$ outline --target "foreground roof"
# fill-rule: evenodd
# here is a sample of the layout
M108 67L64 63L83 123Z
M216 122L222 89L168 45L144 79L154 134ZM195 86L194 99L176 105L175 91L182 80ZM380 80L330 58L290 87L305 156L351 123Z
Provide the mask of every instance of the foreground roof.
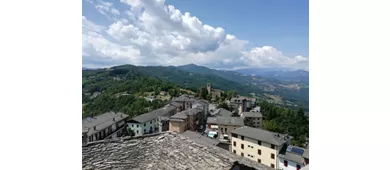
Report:
M165 116L171 111L176 109L176 107L172 106L168 105L170 106L165 106L159 109L154 110L150 112L143 114L133 118L131 119L139 123L144 123L155 119L159 117L160 116Z
M97 116L92 117L88 117L82 120L82 125L83 131L88 131L87 134L88 136L92 135L97 132L110 126L115 123L127 118L129 116L128 115L121 113L108 112ZM93 128L96 127L96 130Z
M290 138L289 136L280 134L278 133L272 132L257 128L250 127L248 126L244 126L231 131L231 133L237 134L242 136L251 138L257 140L272 144L279 146L285 143L288 136L289 139Z
M114 169L121 170L127 169L140 170L149 169L172 170L176 169L197 170L201 170L205 169L210 170L227 170L231 168L236 161L241 164L260 170L271 170L271 168L262 164L256 162L244 157L239 156L228 151L213 145L201 144L183 135L174 133L161 133L131 138L127 137L114 141L102 141L90 143L82 148L82 163L83 169Z

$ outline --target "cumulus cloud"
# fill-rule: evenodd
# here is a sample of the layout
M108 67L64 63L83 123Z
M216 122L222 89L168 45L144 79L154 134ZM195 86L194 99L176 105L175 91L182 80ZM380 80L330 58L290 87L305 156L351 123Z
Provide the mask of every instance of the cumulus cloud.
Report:
M220 27L215 27L202 23L200 19L192 15L188 12L183 12L171 5L166 4L164 0L121 0L120 2L128 6L125 11L113 12L113 4L99 0L100 1L94 2L96 10L110 18L118 16L122 14L120 19L112 20L112 23L106 26L97 25L83 17L83 64L84 66L92 62L102 66L117 64L154 65L179 65L193 63L219 69L230 69L250 67L282 67L302 69L307 69L308 61L308 57L298 56L290 57L284 55L275 48L270 46L256 47L249 50L246 49L247 41L238 39L236 36L226 33L224 29Z

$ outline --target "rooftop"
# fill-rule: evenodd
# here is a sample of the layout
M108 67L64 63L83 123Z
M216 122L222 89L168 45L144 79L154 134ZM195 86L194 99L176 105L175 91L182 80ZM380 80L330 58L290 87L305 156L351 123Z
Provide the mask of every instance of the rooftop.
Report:
M262 129L250 127L248 126L244 126L231 131L231 133L237 134L242 136L247 137L264 142L276 145L277 146L279 146L285 143L287 139L292 139L289 136L273 132L267 131Z
M182 106L182 104L177 102L171 102L170 105L171 105L178 108L181 106Z
M243 126L244 126L244 122L242 118L240 117L228 117L222 116L218 116L216 117L208 117L207 119L207 123L210 124L226 125Z
M211 113L211 115L215 116L219 115L217 116L223 116L230 117L234 114L232 112L227 110L223 108L220 108L215 111L216 112Z
M92 117L88 117L82 120L82 127L83 131L88 131L87 134L88 136L92 135L97 132L110 126L115 123L127 118L129 116L128 115L121 113L108 112L97 116ZM96 130L93 128L96 127Z
M192 131L190 131L188 130L181 134L196 142L200 144L207 145L216 145L220 142L218 140L207 137L202 135L202 134Z
M176 107L172 106L164 106L164 107L152 111L138 116L131 119L139 123L144 123L155 119L159 117L160 116L165 116L171 111L176 109Z
M242 115L242 117L252 117L259 118L263 117L261 113L259 112L243 112Z
M200 107L196 107L188 109L187 109L180 112L181 113L185 114L186 115L193 115L202 111L202 108Z
M178 97L174 97L172 100L172 101L181 102L187 101L189 102L193 102L197 101L193 98L188 97L188 95L182 95Z
M183 112L178 112L180 113L176 113L176 114L171 116L170 119L187 119L187 115Z
M120 170L124 169L141 170L152 169L169 170L173 169L184 170L201 170L205 169L210 170L229 170L234 164L239 163L258 170L271 170L271 168L262 164L256 162L244 157L239 156L228 151L213 145L202 144L182 134L170 133L158 133L160 134L147 135L131 138L127 137L112 141L105 141L93 142L88 144L82 148L82 163L83 169L115 169Z

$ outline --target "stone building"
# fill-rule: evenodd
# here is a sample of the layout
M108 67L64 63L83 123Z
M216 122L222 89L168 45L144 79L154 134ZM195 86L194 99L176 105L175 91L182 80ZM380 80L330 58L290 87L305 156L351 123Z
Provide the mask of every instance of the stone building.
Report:
M167 116L159 116L157 120L158 122L158 126L159 132L161 132L168 131L169 129L169 122L170 118Z
M128 115L121 113L108 112L97 116L89 117L88 117L82 120L82 124L83 138L85 141L89 142L106 139L109 138L115 138L120 137L124 134L126 125L125 122L128 116Z
M211 84L209 82L207 85L207 90L208 94L211 94L212 98L213 101L217 99L217 98L221 98L223 91L219 89L213 89Z
M203 115L203 107L197 107L189 109L188 109L178 113L170 117L169 129L170 131L174 131L180 133L182 133L187 130L196 131L202 131L202 124L204 116Z
M242 119L243 118L245 126L248 126L258 128L262 128L262 119L263 117L261 113L259 112L243 112L241 115Z

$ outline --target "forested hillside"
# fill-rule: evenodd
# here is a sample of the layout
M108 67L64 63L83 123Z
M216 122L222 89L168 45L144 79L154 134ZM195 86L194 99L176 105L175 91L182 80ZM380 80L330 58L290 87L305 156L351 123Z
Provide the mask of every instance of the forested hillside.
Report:
M88 116L101 114L108 111L119 111L128 114L132 117L163 106L167 103L171 96L178 96L179 93L187 93L184 91L180 91L181 87L177 85L151 77L144 76L134 69L122 69L118 68L116 69L86 70L83 70L83 80L82 87L83 91L82 95L83 103L83 116ZM170 92L168 96L161 96L161 99L157 99L152 102L148 102L144 97L151 95L158 95L162 91ZM168 100L162 100L164 97Z

